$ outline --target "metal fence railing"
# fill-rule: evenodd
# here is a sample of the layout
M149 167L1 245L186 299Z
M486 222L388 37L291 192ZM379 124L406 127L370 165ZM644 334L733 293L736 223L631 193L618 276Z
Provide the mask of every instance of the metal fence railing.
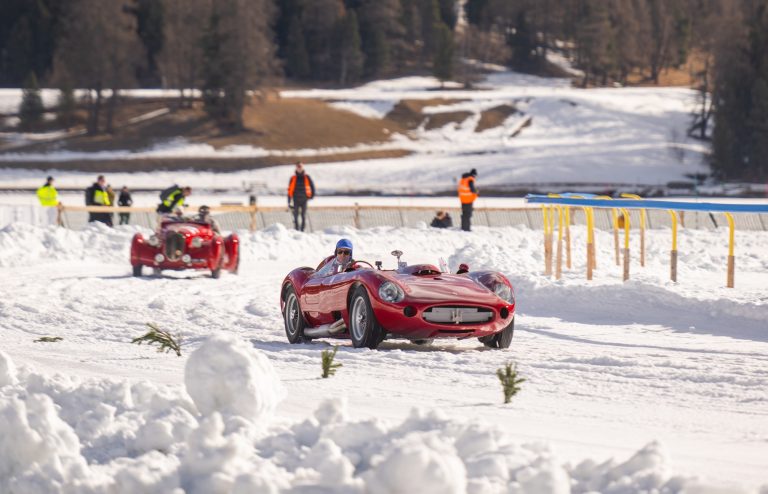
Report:
M307 212L306 231L320 231L335 226L345 225L361 228L385 226L402 227L416 227L425 222L428 226L439 208L412 206L372 206L353 205L333 207L310 207ZM213 214L224 230L256 230L280 223L289 229L293 226L293 214L286 208L247 206L213 206ZM70 206L62 206L59 215L59 223L66 228L77 230L84 228L88 221L89 212L112 212L114 225L119 223L119 212L130 213L129 224L153 229L157 223L157 215L153 208L134 208ZM532 229L544 229L543 219L539 208L475 208L472 220L473 226L501 227L522 225ZM728 227L728 221L723 213L698 211L679 211L680 227L711 230ZM46 218L42 207L35 206L0 205L0 227L15 222L45 224ZM768 231L768 213L742 213L733 217L738 230ZM648 210L646 214L646 227L650 229L667 228L672 227L670 215L666 211ZM594 227L606 231L613 230L613 221L610 209L594 209ZM583 210L572 208L571 225L587 225ZM459 208L448 208L455 226L459 226L461 212ZM629 210L632 228L638 226L640 211Z

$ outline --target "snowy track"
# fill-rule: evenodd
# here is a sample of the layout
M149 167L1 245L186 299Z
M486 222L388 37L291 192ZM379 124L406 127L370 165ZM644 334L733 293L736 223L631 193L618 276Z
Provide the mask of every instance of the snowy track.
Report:
M461 232L387 228L359 231L343 227L305 236L278 226L252 234L241 232L244 252L240 275L214 280L199 272L135 279L130 276L128 248L133 229L106 230L93 225L83 232L35 228L17 224L0 231L0 264L3 274L0 302L1 349L19 366L27 366L44 375L60 374L84 378L144 381L181 388L187 356L210 335L228 333L246 341L269 358L288 393L276 410L277 424L300 422L310 416L324 398L345 396L351 420L382 419L390 423L402 423L412 407L440 410L452 419L503 428L516 443L543 442L550 446L561 463L626 458L655 440L668 455L666 475L696 476L719 485L740 485L753 489L768 481L768 275L767 233L740 233L737 239L737 289L723 289L725 241L718 232L681 231L680 284L667 283L668 231L649 231L648 267L642 270L633 258L633 281L622 283L620 269L612 264L612 237L599 231L597 239L599 269L594 283L583 282L582 230L575 229L574 268L560 283L542 277L541 234L524 228L482 229L467 235ZM288 345L284 335L278 297L283 275L297 265L314 265L342 235L354 240L356 258L392 263L388 251L399 247L410 262L434 262L443 255L451 266L468 261L473 269L496 268L508 275L517 288L518 308L515 339L509 351L488 351L477 342L444 340L429 348L389 339L376 351L352 349L348 341L319 340L306 345ZM184 357L158 354L151 347L130 345L130 339L143 333L146 321L185 335ZM527 381L510 406L501 405L501 392L494 371L508 361L515 361ZM337 360L344 365L332 379L319 380L321 350L340 343ZM63 336L59 343L32 343L39 336Z

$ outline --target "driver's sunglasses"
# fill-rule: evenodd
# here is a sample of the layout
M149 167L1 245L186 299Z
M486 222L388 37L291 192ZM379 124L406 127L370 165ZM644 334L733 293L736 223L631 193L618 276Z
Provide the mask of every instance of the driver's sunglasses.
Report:
M351 255L351 250L345 249L338 249L337 251L337 255Z

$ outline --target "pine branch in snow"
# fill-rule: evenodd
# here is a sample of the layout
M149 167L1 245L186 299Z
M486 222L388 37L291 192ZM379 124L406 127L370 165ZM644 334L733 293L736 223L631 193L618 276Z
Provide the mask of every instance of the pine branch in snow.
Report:
M511 363L507 363L504 369L498 369L496 373L500 381L503 388L504 402L506 404L510 403L512 397L520 391L520 384L526 380L518 377L516 368L516 364Z
M333 361L338 349L338 346L334 346L334 348L332 352L328 350L324 350L321 355L322 357L322 373L321 378L327 378L335 374L337 368L342 366L342 363L334 363Z
M32 341L35 342L56 342L64 340L62 339L64 338L58 336L52 337L48 336L44 336L38 339Z
M177 356L181 356L181 352L180 348L181 344L181 335L179 334L175 337L168 332L160 329L156 324L151 323L147 323L147 325L151 330L142 336L133 339L131 342L140 345L145 342L149 345L156 343L160 345L157 352L163 352L167 353L172 350L176 353Z

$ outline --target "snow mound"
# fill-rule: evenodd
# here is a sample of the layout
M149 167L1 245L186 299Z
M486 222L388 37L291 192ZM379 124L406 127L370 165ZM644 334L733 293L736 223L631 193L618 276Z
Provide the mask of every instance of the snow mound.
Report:
M0 492L49 493L87 492L92 494L185 492L189 493L326 492L390 494L406 492L491 494L508 492L554 494L574 492L717 492L716 488L689 478L668 476L665 451L661 445L653 442L624 462L583 460L574 467L562 463L545 444L520 444L503 431L490 425L455 421L438 412L415 409L402 423L388 424L377 419L358 421L349 418L345 399L325 400L303 423L256 426L252 421L277 404L280 385L268 361L245 342L214 336L191 355L186 370L188 391L204 415L195 415L181 388L163 388L144 382L132 385L107 379L84 383L37 374L30 368L18 373L17 384L0 387ZM4 369L14 367L8 356L0 355ZM228 427L239 420L241 427Z
M8 355L1 351L0 352L0 387L11 385L15 384L16 380L16 371L13 363L11 359Z
M227 415L238 415L254 421L264 418L271 412L285 395L285 391L272 365L264 355L249 345L233 336L218 335L210 338L191 354L185 368L185 383L188 392L201 414L208 415L217 412Z

